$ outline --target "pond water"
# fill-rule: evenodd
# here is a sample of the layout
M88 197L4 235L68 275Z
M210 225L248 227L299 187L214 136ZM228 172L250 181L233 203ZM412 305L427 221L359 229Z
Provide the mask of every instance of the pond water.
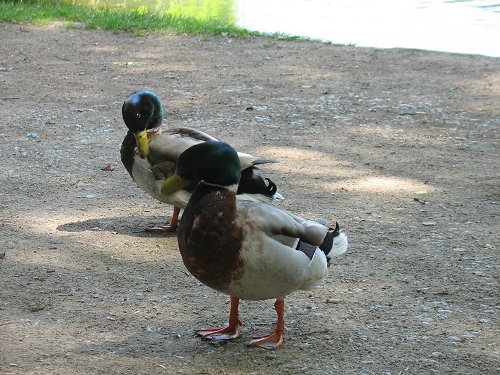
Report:
M500 2L493 0L149 0L145 1L133 0L73 0L77 3L101 7L135 9L143 7L151 11L172 11L201 18L208 17L217 18L251 30L266 32L280 32L320 39L334 43L373 47L390 48L396 47L424 49L450 52L478 54L500 57Z

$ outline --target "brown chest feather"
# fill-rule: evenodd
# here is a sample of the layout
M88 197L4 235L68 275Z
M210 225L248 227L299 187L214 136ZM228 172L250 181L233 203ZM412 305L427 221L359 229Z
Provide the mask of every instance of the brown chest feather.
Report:
M210 287L223 292L227 292L227 287L231 281L240 278L242 271L242 265L240 254L243 238L243 231L241 227L235 224L236 214L234 193L226 190L214 190L200 196L193 195L191 200L183 215L178 233L179 247L185 264L189 271L199 280Z

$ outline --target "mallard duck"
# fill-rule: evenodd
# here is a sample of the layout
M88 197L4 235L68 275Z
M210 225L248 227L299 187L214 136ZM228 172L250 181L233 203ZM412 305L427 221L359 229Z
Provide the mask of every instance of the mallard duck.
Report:
M178 242L183 261L188 270L202 283L232 297L228 327L199 330L197 334L207 339L231 340L239 336L239 324L238 307L240 299L249 300L277 299L274 305L277 314L276 328L271 334L253 339L248 345L272 349L282 346L284 335L284 297L297 290L307 290L319 285L326 276L331 256L343 254L347 249L347 236L339 230L338 223L333 229L314 221L307 220L268 204L235 199L241 174L238 155L232 147L222 142L209 141L191 147L181 154L178 159L175 174L166 179L161 188L163 194L170 195L195 181L199 181L186 206L178 231Z
M161 183L174 172L176 160L182 152L191 146L206 141L215 141L215 138L203 132L188 128L178 128L162 130L163 109L160 98L152 91L139 91L130 95L124 102L122 108L122 113L124 121L129 130L122 143L121 150L121 160L127 171L140 188L153 197L163 202L174 205L174 211L169 225L159 225L149 229L166 232L174 232L177 228L180 209L185 207L190 196L189 187L167 196L160 194ZM254 172L258 165L275 161L259 159L249 154L238 153L242 170L242 180L238 192L242 199L269 200L280 200L284 198L278 193L276 185L269 179L264 179Z

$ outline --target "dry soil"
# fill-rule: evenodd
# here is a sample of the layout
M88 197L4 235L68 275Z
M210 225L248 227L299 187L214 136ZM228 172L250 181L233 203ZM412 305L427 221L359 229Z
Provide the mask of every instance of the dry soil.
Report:
M255 38L243 39L160 36L137 37L100 31L8 24L0 27L0 177L0 374L492 374L500 372L499 325L499 192L500 58L398 49L390 50ZM350 237L349 253L337 259L324 286L311 292L297 292L286 299L286 342L280 350L268 351L244 346L251 336L268 332L276 321L271 301L242 303L243 338L219 347L194 336L193 329L226 323L229 298L205 287L188 274L182 263L175 236L144 233L143 228L167 220L172 208L145 195L132 181L119 161L119 147L126 131L120 112L122 101L133 91L146 88L156 91L164 101L166 126L186 126L203 130L257 156L280 160L263 171L276 182L286 199L280 206L308 218L337 221Z

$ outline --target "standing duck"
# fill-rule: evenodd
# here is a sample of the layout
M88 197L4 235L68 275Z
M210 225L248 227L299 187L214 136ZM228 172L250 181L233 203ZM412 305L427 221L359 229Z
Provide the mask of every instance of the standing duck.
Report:
M177 128L162 130L163 108L159 97L152 91L139 91L130 95L124 102L122 108L122 115L125 123L129 130L122 143L121 150L121 160L130 175L140 188L153 197L163 202L174 205L174 211L169 225L159 225L149 229L164 232L174 232L177 228L180 209L185 207L190 196L189 187L167 196L160 194L161 183L175 171L175 163L182 152L193 145L203 142L216 140L217 139L203 132L188 128ZM254 173L259 164L270 163L275 161L259 159L249 154L238 153L242 170L242 179L238 193L242 198L263 201L279 200L284 198L277 191L276 185L269 179L265 179Z
M253 339L248 345L271 349L275 349L282 345L284 338L284 297L297 290L307 290L317 286L326 278L330 257L342 254L347 250L347 236L339 230L338 224L332 229L312 220L306 220L288 212L264 203L240 200L235 198L241 175L238 155L232 147L223 142L209 141L191 147L179 156L175 174L166 179L161 188L163 194L170 195L195 181L199 181L185 209L178 231L179 248L186 268L202 283L232 297L228 327L199 330L197 334L207 339L231 340L239 336L240 319L238 313L239 299L253 300L276 299L274 306L277 313L277 327L271 334Z

